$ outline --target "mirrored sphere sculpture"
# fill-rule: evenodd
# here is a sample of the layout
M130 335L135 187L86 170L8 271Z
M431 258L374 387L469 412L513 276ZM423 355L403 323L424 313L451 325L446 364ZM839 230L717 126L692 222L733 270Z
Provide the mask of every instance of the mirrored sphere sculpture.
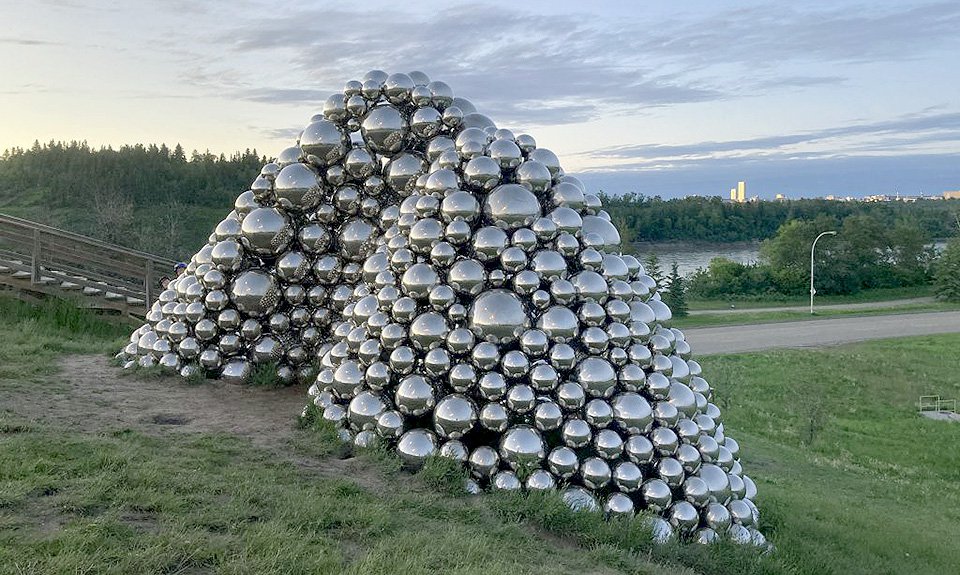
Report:
M448 457L466 466L470 490L555 490L573 508L617 519L645 513L656 540L766 542L757 529L756 484L742 471L742 446L727 435L710 387L681 332L670 328L671 311L660 299L655 282L634 257L622 253L620 235L600 199L577 178L565 174L556 155L529 136L502 129L445 85L419 73L390 75L376 70L330 97L303 130L297 142L264 167L182 274L162 294L120 355L124 363L197 373L239 384L268 365L284 380L300 379L310 386L308 412L339 427L341 438L361 447L378 442L396 451L406 466L417 469L431 456Z

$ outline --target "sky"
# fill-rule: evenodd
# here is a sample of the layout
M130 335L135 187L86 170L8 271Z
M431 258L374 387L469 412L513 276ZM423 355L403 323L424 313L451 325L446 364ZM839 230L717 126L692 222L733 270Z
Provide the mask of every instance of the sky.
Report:
M740 180L746 180L748 194L762 197L883 194L934 195L960 186L960 2L809 0L805 2L597 1L365 2L158 1L0 0L0 150L54 140L85 140L93 146L154 143L225 154L250 148L270 157L289 146L329 95L373 68L395 73L419 70L446 83L503 127L530 135L559 156L566 172L579 175L591 188L614 194L633 192L649 196L724 195Z

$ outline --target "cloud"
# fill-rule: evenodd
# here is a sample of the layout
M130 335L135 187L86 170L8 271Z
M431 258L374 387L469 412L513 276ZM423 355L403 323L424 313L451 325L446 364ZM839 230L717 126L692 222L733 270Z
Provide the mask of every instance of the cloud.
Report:
M63 43L44 40L24 38L14 38L0 37L0 44L10 45L24 47L49 46L63 46Z
M435 78L442 79L500 121L551 124L579 122L644 106L659 106L711 100L724 96L718 89L679 77L674 72L660 71L642 55L619 47L617 35L627 31L611 31L608 24L569 14L544 15L503 8L476 5L454 7L425 15L381 10L374 19L368 13L323 9L300 9L281 17L261 19L256 24L227 31L214 40L236 55L285 61L299 72L294 86L307 87L288 90L263 90L247 86L236 91L237 97L262 102L291 103L311 95L308 90L328 93L342 88L346 70L358 77L374 66L389 71L422 69ZM225 75L237 77L243 72L208 69L200 73L213 83ZM464 22L470 22L470 34L464 33Z
M940 195L943 191L960 188L960 153L914 154L897 156L817 157L790 159L782 158L760 161L752 159L709 159L693 160L669 170L613 171L598 170L575 174L592 190L600 190L615 195L633 192L648 196L679 197L691 194L726 197L727 191L739 180L746 180L748 194L770 199L779 193L792 197L813 197L831 194L858 196L889 193Z
M265 89L253 84L264 79L218 57L218 68L201 58L189 75L198 83L216 89L226 86L232 96L250 101L283 104L313 102L340 88L347 75L359 77L371 67L390 71L420 69L454 87L457 93L466 95L499 123L533 125L575 123L648 108L760 95L772 91L816 88L846 82L848 66L880 60L908 60L958 41L954 31L960 26L960 4L936 3L916 6L870 7L847 5L831 8L760 6L705 12L681 20L530 11L515 7L467 4L426 12L383 7L362 9L295 7L278 16L257 18L209 38L221 54L252 62L280 62L297 73L269 81L290 81L292 87ZM809 63L837 64L829 74L809 73Z
M944 112L935 114L925 113L908 115L896 119L867 123L859 123L805 132L726 141L711 141L677 145L647 144L616 146L583 153L584 157L597 161L614 160L633 160L634 162L619 165L621 169L636 169L652 163L668 160L679 163L686 159L713 158L732 155L762 157L777 155L794 157L835 156L841 150L846 154L867 151L901 151L925 144L953 144L960 141L960 112ZM804 146L819 147L818 151L801 151Z
M259 88L257 89L247 89L238 91L238 96L246 100L257 102L278 103L282 103L311 104L320 108L331 93L323 90L309 89L283 88Z
M945 43L957 43L956 30L960 23L960 6L953 1L915 5L896 5L893 9L871 4L868 8L854 4L847 4L825 9L816 9L800 5L788 7L783 4L746 7L707 17L696 21L664 26L649 35L641 35L632 47L647 54L684 60L694 58L703 65L741 63L753 66L760 65L778 66L787 61L848 62L866 62L910 59L919 54L938 49Z
M0 94L5 95L21 95L43 93L49 93L53 91L50 87L44 84L36 83L26 83L18 86L12 86L6 89L0 90Z
M303 128L278 128L264 129L255 127L253 128L268 138L289 141L290 145L293 145L298 139Z

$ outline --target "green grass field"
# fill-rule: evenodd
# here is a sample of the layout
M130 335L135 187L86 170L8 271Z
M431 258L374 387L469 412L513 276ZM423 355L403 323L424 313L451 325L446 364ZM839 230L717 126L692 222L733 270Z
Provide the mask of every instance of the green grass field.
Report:
M348 454L323 426L294 429L294 418L283 442L256 443L228 432L178 433L110 425L108 414L89 414L106 422L74 430L55 418L22 408L25 402L70 402L55 361L59 355L113 351L127 330L86 312L56 312L57 306L35 308L0 298L0 341L9 342L0 354L0 567L0 573L684 573L951 573L960 563L956 534L960 505L960 424L924 420L915 414L917 395L931 393L960 398L960 335L866 343L816 351L785 351L700 358L707 378L716 388L728 432L741 443L745 471L758 482L765 531L778 548L767 558L725 547L651 546L641 521L606 523L595 515L570 513L555 498L507 495L471 497L453 493L458 472L439 463L414 476L398 469L396 458L379 452ZM187 400L200 389L173 378L130 379L130 385L159 388Z

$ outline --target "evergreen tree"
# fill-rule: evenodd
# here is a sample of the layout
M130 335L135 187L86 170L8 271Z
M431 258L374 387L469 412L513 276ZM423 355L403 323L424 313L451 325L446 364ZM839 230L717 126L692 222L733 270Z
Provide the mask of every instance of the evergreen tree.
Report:
M935 283L937 297L944 300L954 302L960 302L960 235L950 240L940 257L937 266Z
M667 279L669 286L668 290L662 293L662 299L670 308L674 317L684 317L688 315L688 307L686 301L686 280L679 272L677 262L673 262L670 273Z
M665 288L665 277L660 265L660 261L658 257L655 253L648 254L643 263L646 273L656 281L658 288Z

